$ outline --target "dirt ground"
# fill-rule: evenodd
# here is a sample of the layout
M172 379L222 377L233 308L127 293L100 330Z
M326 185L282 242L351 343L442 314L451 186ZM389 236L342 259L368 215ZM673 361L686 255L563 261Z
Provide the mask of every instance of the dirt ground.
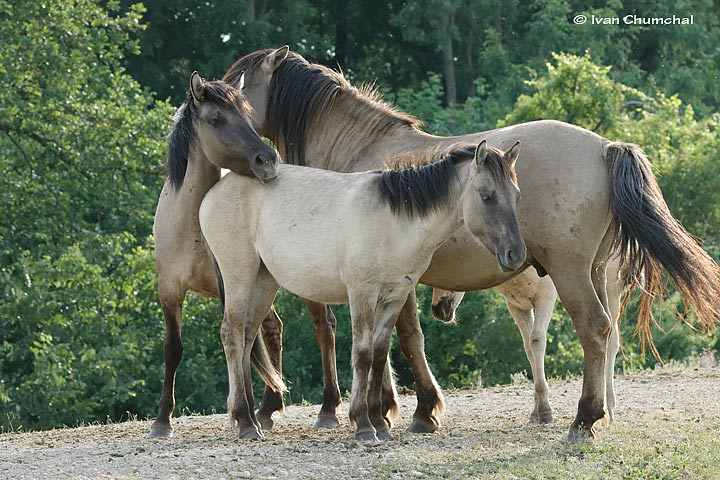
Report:
M572 420L581 389L581 379L551 382L551 401L555 411L555 422L548 425L530 425L527 420L532 406L532 384L528 382L502 387L446 392L447 409L440 432L424 435L405 434L415 406L415 396L401 395L401 414L393 430L394 438L376 445L354 441L346 410L341 414L341 426L334 431L315 431L312 427L319 406L291 406L262 440L241 442L235 439L226 415L180 417L175 420L175 436L169 439L147 439L150 420L30 433L11 433L0 435L0 477L8 479L23 478L142 478L197 479L250 478L275 479L315 478L436 478L440 476L463 477L462 471L448 470L454 461L467 463L469 458L510 461L537 449L558 448ZM615 425L600 431L600 441L612 441L613 429L648 419L677 421L720 416L720 368L666 368L620 376L617 380L618 403Z

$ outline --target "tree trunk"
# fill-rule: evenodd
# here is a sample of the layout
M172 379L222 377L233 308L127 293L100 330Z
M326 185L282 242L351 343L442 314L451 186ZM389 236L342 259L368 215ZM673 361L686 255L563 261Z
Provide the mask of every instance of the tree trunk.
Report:
M441 24L441 28L444 34L445 39L443 45L442 58L443 56L443 71L445 84L446 102L447 106L454 106L457 102L457 90L455 74L451 34L450 30L454 22L454 12L450 12L444 17Z
M335 61L339 67L344 68L346 59L347 49L347 0L335 0Z

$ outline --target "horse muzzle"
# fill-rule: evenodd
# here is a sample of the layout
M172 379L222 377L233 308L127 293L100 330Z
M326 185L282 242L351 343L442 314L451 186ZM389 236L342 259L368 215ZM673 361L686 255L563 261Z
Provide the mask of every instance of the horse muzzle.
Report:
M446 297L442 297L436 304L431 305L432 315L437 319L444 322L449 323L453 322L455 318L455 310L450 299Z
M259 181L264 184L269 183L277 177L278 173L278 169L277 167L279 159L277 154L273 149L270 154L264 153L259 154L252 160L252 169L254 174Z
M498 265L502 272L509 273L514 272L521 268L524 264L527 256L527 252L525 248L523 248L519 251L510 249L505 251L504 254L496 253L496 257Z

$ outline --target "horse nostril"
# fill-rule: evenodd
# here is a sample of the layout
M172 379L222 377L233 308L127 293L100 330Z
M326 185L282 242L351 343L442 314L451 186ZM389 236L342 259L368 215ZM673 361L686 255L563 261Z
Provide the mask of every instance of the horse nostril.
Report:
M515 255L513 250L508 250L507 255L507 257L510 263L513 263L515 260Z

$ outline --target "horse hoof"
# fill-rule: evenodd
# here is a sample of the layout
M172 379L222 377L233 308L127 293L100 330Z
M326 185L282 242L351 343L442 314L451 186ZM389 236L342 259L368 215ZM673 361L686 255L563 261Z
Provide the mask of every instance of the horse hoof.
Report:
M238 439L241 440L254 440L263 438L263 434L256 429L249 429L249 430L243 433L239 431L238 432Z
M391 439L392 437L390 430L378 430L376 435L378 439L378 440L382 441Z
M379 442L378 438L375 433L376 432L369 431L371 432L360 432L355 435L356 440L361 441Z
M530 424L546 424L551 423L555 420L551 411L538 414L533 413L530 417Z
M407 432L414 433L430 433L434 432L438 430L438 425L432 422L428 422L420 421L416 419L413 419L409 427L407 428Z
M274 422L271 417L259 416L257 416L257 419L262 430L271 430L274 424Z
M314 426L315 429L332 429L336 428L339 424L338 418L333 415L322 415L324 416L319 416Z
M147 438L171 438L174 433L173 429L170 425L165 427L151 427L150 431Z
M588 430L588 429L582 427L578 428L576 427L572 427L569 431L566 439L567 443L571 443L575 444L584 442L588 440L594 440L596 436L594 431L592 428Z

